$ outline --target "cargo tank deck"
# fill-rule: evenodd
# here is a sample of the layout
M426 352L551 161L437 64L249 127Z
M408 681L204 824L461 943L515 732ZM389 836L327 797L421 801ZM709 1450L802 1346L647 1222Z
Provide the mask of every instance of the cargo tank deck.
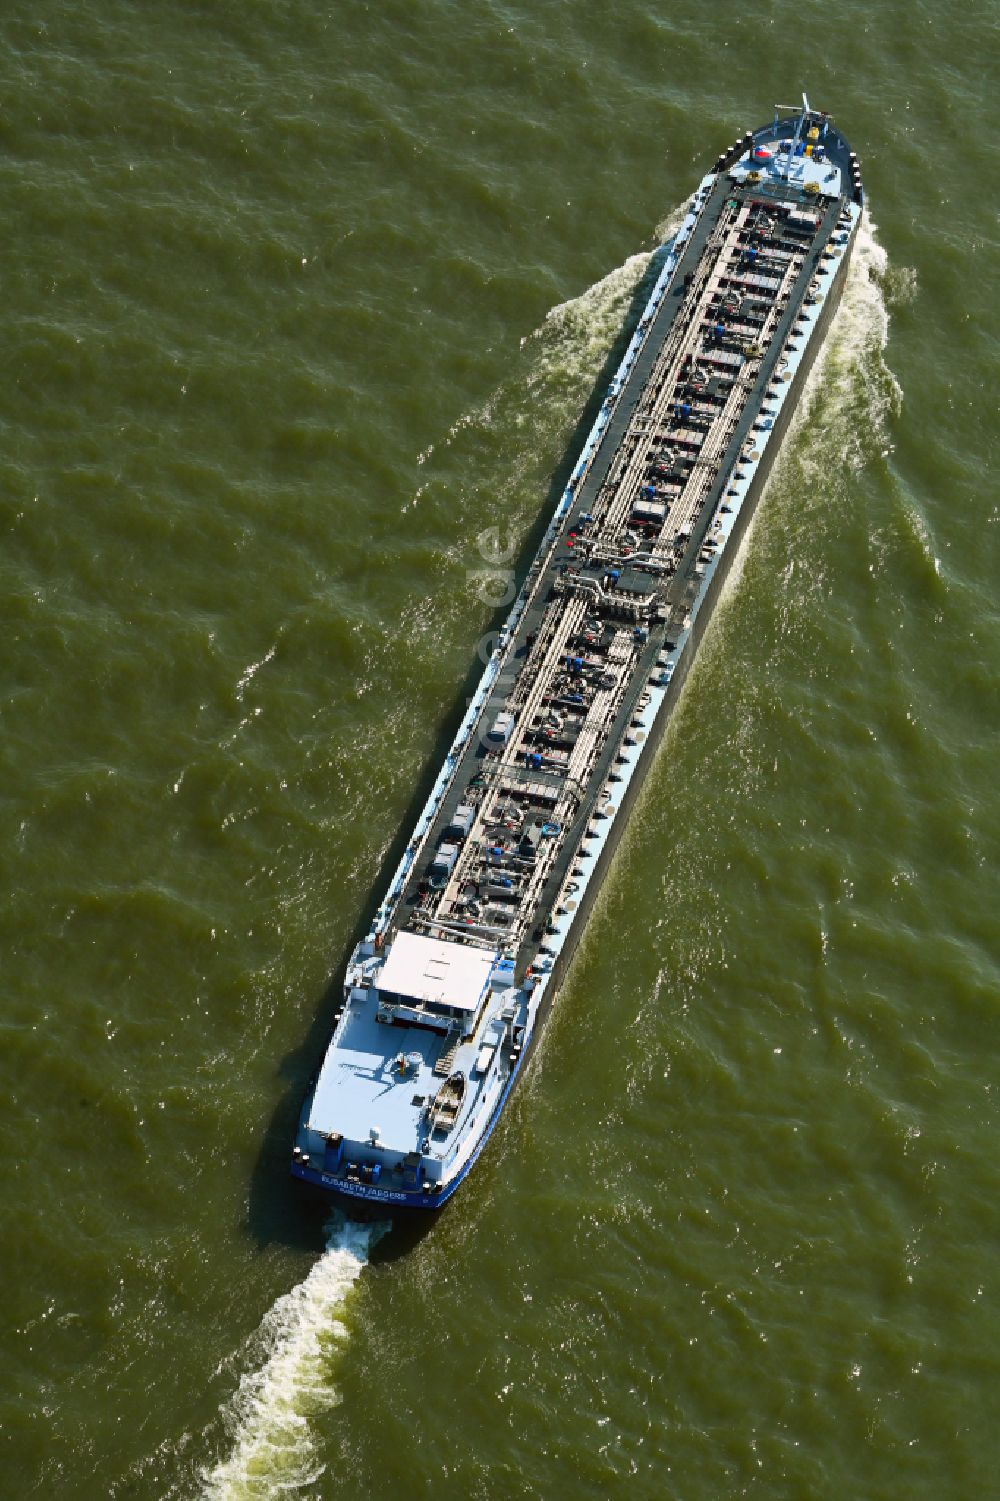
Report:
M669 659L716 546L723 486L759 420L767 421L767 387L783 374L778 362L841 213L836 198L808 200L782 180L746 182L746 168L707 191L669 285L639 325L639 344L598 443L572 484L572 496L554 536L527 576L524 605L510 638L500 648L502 663L433 821L412 853L410 873L382 941L401 929L501 950L515 956L520 979L544 944L549 914L574 905L573 870L592 826L614 803L618 749L642 728L633 722L650 679Z

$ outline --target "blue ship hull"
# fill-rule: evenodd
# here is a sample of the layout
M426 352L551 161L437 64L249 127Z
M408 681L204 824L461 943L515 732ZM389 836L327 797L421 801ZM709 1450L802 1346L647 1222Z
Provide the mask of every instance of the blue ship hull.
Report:
M804 101L803 111L738 139L701 182L563 494L370 931L351 956L328 1050L304 1103L290 1166L294 1176L336 1197L351 1213L438 1209L451 1199L478 1159L532 1053L748 526L840 297L863 204L860 169L842 136Z

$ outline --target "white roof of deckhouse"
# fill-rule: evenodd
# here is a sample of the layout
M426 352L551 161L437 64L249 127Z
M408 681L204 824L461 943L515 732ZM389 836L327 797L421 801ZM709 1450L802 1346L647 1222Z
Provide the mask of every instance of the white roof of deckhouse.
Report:
M389 992L418 1001L435 1003L468 1012L476 1011L485 992L498 953L460 944L427 938L404 931L396 934L376 983L380 992Z

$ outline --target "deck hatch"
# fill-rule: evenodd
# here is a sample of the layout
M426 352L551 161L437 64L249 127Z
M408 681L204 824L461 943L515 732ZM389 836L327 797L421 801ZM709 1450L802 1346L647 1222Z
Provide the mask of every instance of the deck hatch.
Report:
M379 991L415 1001L443 1005L458 1011L473 1012L477 1010L488 985L493 966L498 956L496 952L424 937L404 931L396 934L377 982Z

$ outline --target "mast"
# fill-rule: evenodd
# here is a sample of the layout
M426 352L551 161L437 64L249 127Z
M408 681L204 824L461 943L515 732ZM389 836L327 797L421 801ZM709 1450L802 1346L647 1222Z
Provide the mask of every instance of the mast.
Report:
M790 106L775 105L775 129L777 129L780 113L798 112L798 117L793 138L787 151L785 169L785 179L789 178L791 170L791 163L804 132L806 124L812 113L805 90L803 91L801 109L798 105Z

